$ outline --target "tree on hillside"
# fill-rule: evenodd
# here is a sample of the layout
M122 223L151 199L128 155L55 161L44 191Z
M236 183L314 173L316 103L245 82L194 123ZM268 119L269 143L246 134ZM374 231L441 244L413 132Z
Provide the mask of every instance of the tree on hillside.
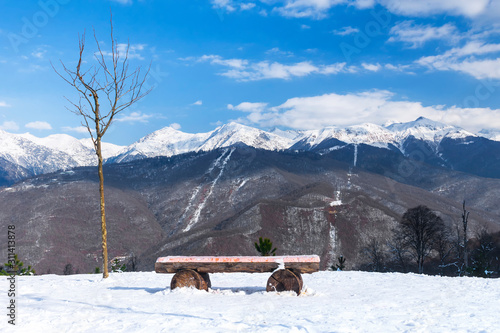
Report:
M466 210L465 201L464 199L463 204L462 222L463 228L463 264L464 270L468 270L468 242L467 238L468 238L467 234L468 220L470 212Z
M113 35L113 25L111 16L111 52L106 52L102 50L94 29L94 38L97 48L93 60L87 62L84 58L84 53L86 42L84 33L79 39L79 56L75 70L68 68L62 61L63 72L59 72L54 68L57 74L77 91L79 98L77 102L68 101L73 105L71 111L83 118L82 125L86 127L91 137L98 160L98 168L102 243L103 277L108 278L107 234L106 223L104 193L103 159L101 139L107 131L117 115L148 94L150 90L144 91L143 86L150 69L143 73L140 66L132 72L129 71L129 43L123 48L123 44L118 44Z
M266 238L259 237L259 243L255 242L254 245L257 251L263 256L275 256L277 248L273 248L273 245L270 239Z
M471 252L471 264L468 268L468 274L473 276L486 278L487 277L491 277L494 272L493 271L492 266L494 258L493 252L495 249L495 242L493 238L493 235L489 233L485 227L483 227L477 231L475 239L475 245Z
M404 214L400 222L398 230L415 261L418 268L418 273L423 273L423 268L424 262L434 247L437 239L442 233L444 228L444 223L442 219L433 212L426 206L421 205L414 208L408 209Z
M364 245L361 251L363 255L366 259L369 270L375 272L380 272L384 271L385 267L384 267L386 259L386 255L382 243L378 239L373 238L368 241L368 243Z

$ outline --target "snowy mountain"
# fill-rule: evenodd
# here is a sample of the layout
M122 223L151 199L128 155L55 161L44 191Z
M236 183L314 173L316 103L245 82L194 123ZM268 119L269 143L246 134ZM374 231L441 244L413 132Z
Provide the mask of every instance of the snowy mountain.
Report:
M84 166L96 164L95 154L92 148L86 146L79 140L67 134L56 134L48 136L44 138L39 138L33 135L28 133L22 134L20 136L31 141L36 144L52 150L62 152L72 157L76 164L75 166ZM68 166L62 166L63 170Z
M410 137L432 143L437 146L445 138L457 139L469 137L477 137L477 135L457 127L438 122L422 117L421 117L414 121L405 123L393 123L386 128L396 135L396 140L401 148L405 141Z
M254 128L231 122L231 123L221 126L210 132L205 133L193 134L185 133L174 129L170 127L163 128L150 134L131 145L124 151L108 161L111 162L125 162L148 157L164 156L168 157L189 152L210 151L219 148L242 144L252 147L268 150L278 150L287 149L293 141L288 138Z
M403 123L392 123L382 126L368 123L345 127L327 127L322 129L306 131L284 130L275 128L268 132L232 122L205 133L185 133L170 127L166 127L152 133L126 147L103 142L103 152L107 163L121 163L146 158L162 156L168 157L190 152L210 151L220 148L242 145L272 151L279 151L289 149L293 151L310 151L323 154L353 146L364 145L398 152L407 157L425 151L425 158L420 160L430 164L485 176L496 176L495 169L499 163L497 157L500 143L483 137L488 136L494 139L498 135L494 132L484 132L479 136L459 128L420 117L414 121ZM0 183L16 181L34 175L81 166L89 166L96 165L96 157L90 139L79 140L65 134L57 134L42 138L29 134L11 134L0 130ZM474 157L469 164L463 160L465 150ZM476 168L482 168L482 172L476 172ZM478 161L486 162L477 166Z
M105 159L113 157L117 155L127 148L126 146L121 146L106 142L101 142L101 146L102 152L104 159ZM78 140L82 145L91 150L92 160L94 161L89 165L93 165L97 164L97 158L95 154L94 146L91 138L84 138L86 139L82 139Z
M478 131L478 135L482 136L490 140L496 141L500 141L500 130L486 130L484 129L479 132Z
M396 142L396 134L383 127L373 124L363 124L344 128L336 127L329 127L319 130L308 131L303 134L305 135L290 148L294 150L299 149L312 150L327 142L333 140L340 145L351 144L360 144L362 143L379 147L387 147L387 144Z
M79 140L69 135L63 134L57 134L48 136L43 138L39 138L29 133L21 134L12 134L0 130L0 184L9 183L32 176L82 166L88 166L97 165L97 160L90 139ZM103 143L103 150L104 156L113 156L123 149L123 147L107 143Z
M404 146L406 141L410 138L424 141L436 146L445 138L463 138L476 135L454 126L448 125L422 117L417 120L405 123L393 123L384 127L369 123L351 126L345 128L335 127L329 127L319 130L315 130L306 132L303 138L296 142L292 149L304 149L313 150L327 141L333 139L349 144L365 144L377 147L385 148L389 148L389 144L399 148L404 155Z
M49 138L46 145L41 143L41 140L28 134L22 135L11 134L0 130L0 157L7 161L30 171L34 174L38 174L52 172L61 169L71 168L79 165L75 158L77 154L69 154L60 150L48 147L54 141Z

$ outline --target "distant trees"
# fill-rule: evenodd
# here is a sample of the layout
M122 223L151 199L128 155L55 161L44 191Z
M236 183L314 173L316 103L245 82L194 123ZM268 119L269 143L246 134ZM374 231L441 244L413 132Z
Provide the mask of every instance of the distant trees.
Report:
M500 276L500 232L492 233L483 228L476 230L475 235L469 239L468 223L469 213L463 201L461 219L456 222L454 229L445 224L443 220L426 206L418 206L407 210L403 215L399 223L393 230L391 238L384 243L380 238L374 237L366 240L361 252L366 262L360 267L365 270L382 272L387 271L409 272L413 270L423 274L425 263L427 272L434 274L458 276L468 275L482 277L489 277Z
M72 275L74 274L74 270L72 265L73 264L69 263L65 266L63 273L63 275Z
M463 232L463 266L465 271L467 271L468 267L468 238L467 234L468 226L468 220L470 212L466 210L466 202L464 199L463 204L462 222Z
M424 262L434 248L437 240L444 231L444 223L442 219L425 206L421 205L414 208L408 209L403 216L398 228L397 232L400 232L404 243L408 248L418 267L418 273L423 273L424 266Z
M117 115L147 95L151 90L143 92L143 86L147 77L149 69L143 74L140 67L131 72L129 70L129 42L123 50L120 43L119 45L113 36L113 26L111 18L111 52L103 52L94 30L94 38L98 51L94 53L94 63L84 60L84 52L86 44L85 33L79 40L79 54L76 67L73 71L62 64L64 73L60 73L54 68L57 74L76 90L79 96L78 101L72 102L73 112L82 117L82 125L86 127L92 140L98 160L98 167L100 202L103 267L103 279L108 277L108 260L107 237L104 194L103 157L101 143L102 138L107 131ZM84 69L81 65L89 67Z
M363 254L367 260L368 267L370 271L381 272L385 270L386 254L384 250L384 247L380 240L376 239L377 238L372 238L362 249Z
M476 236L476 243L474 248L471 254L471 265L467 269L467 274L478 277L491 277L494 272L493 268L494 264L493 262L496 256L498 267L498 252L495 256L495 249L497 253L498 251L494 238L492 234L488 233L486 229L481 229Z

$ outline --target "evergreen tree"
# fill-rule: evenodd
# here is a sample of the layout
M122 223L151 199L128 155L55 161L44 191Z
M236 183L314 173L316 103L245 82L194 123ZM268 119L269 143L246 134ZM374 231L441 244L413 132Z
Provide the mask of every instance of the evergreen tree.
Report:
M127 269L126 264L121 264L120 266L120 260L116 258L115 258L112 263L111 266L111 271L117 273L121 273L126 271Z
M259 237L259 243L254 243L256 250L263 256L275 256L276 254L276 248L273 249L273 247L272 242L269 240L271 239Z
M8 263L4 264L4 266L0 271L0 275L35 275L36 273L29 264L28 267L24 267L24 263L18 259L18 255L16 253L14 256L14 263Z
M341 271L345 270L345 266L346 258L341 255L342 256L338 257L338 264L334 265L331 266L331 269L334 270Z

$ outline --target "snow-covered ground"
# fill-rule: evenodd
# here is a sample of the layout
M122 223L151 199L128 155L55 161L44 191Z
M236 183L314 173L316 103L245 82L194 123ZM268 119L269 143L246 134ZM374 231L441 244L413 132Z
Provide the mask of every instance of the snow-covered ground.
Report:
M44 276L18 277L17 288L19 294L15 329L7 324L6 307L8 303L6 278L1 279L1 307L3 311L0 327L0 332L248 332L500 332L500 279L431 277L423 275L390 273L382 274L350 271L342 272L323 272L303 275L305 292L298 297L291 293L266 293L264 288L269 274L251 274L243 273L211 274L213 289L208 292L184 288L171 291L169 286L172 274L157 274L153 272L115 273L105 280L99 275Z

